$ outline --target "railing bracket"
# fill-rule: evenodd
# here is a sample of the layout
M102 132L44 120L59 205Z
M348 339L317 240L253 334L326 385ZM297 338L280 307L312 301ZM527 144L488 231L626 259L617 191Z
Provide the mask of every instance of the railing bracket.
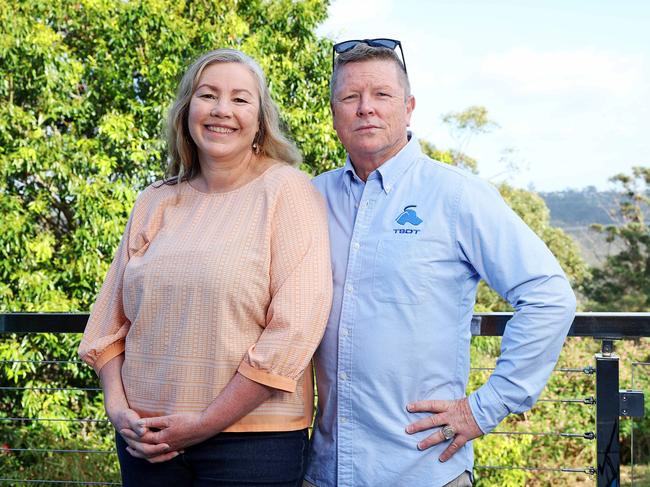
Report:
M596 371L596 369L592 366L591 365L584 367L582 370L584 374L590 375L594 374Z
M643 391L637 390L619 390L619 412L620 416L631 417L644 417L644 395Z
M613 340L616 338L603 338L602 341L602 347L601 352L604 358L605 357L610 357L612 354L614 350L614 345Z

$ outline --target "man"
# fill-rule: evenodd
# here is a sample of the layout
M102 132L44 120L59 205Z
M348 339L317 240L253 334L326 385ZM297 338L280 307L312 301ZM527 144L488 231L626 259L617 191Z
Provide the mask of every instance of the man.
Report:
M415 105L404 65L393 49L401 46L398 41L383 39L338 43L331 83L331 106L334 127L349 155L344 167L318 176L313 182L327 199L335 297L325 336L316 355L319 409L305 485L328 486L470 486L473 457L471 440L494 429L505 416L531 408L555 364L575 311L575 298L558 263L538 237L509 209L492 185L458 169L429 159L422 153L417 140L406 131ZM500 360L486 384L465 398L469 369L470 326L477 286L481 277L516 309L504 335Z

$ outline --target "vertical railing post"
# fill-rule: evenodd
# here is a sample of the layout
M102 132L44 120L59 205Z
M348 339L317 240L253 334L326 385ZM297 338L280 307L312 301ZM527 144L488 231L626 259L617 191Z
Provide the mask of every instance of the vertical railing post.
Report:
M620 454L619 431L619 357L613 353L613 344L612 340L603 339L602 352L595 355L596 365L596 411L597 433L597 487L620 487Z

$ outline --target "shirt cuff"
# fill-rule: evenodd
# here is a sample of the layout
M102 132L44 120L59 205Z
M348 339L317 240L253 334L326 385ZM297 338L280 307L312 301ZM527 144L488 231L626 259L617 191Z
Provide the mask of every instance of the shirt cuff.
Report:
M488 382L472 393L469 397L469 402L472 413L476 422L483 433L486 434L492 431L510 412L506 406L502 402L488 381Z
M239 373L251 380L270 387L291 393L295 392L297 385L297 381L289 378L270 373L266 371L260 370L253 367L245 361L242 361L238 369Z
M100 371L104 365L114 358L125 352L125 339L120 339L107 347L94 361L95 362L89 361L89 356L86 356L85 361L90 364L98 375Z

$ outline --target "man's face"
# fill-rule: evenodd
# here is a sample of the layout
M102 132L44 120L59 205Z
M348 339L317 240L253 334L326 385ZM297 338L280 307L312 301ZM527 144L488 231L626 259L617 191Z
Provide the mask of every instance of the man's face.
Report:
M393 62L386 60L371 60L347 64L339 68L337 81L332 99L333 124L339 138L349 154L357 170L366 171L366 175L387 160L394 156L407 142L407 129L415 102L412 96L405 100L405 93L398 74L398 68Z

